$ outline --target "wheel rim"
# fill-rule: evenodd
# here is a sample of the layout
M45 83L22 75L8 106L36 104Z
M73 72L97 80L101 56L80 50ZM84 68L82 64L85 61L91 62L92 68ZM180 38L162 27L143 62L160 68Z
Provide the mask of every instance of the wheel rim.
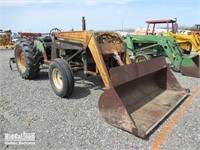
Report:
M136 58L136 62L140 62L148 60L144 57L141 56Z
M26 70L26 61L24 53L22 50L23 49L18 49L17 52L16 56L17 60L17 63L19 68L21 72L25 72Z
M60 69L54 68L52 72L52 77L54 84L55 85L57 89L61 90L63 86L63 79L59 70Z

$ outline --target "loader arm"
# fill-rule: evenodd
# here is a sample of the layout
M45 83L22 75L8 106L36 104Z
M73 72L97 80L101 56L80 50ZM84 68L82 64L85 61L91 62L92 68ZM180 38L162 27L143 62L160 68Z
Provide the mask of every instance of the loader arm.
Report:
M180 65L181 67L183 53L182 50L178 44L176 43L174 38L165 38L161 37L164 39L160 40L159 40L158 44L161 45L166 54L172 63L174 68L175 68L175 70L179 71L180 69Z
M100 44L98 43L96 37L93 32L87 31L74 31L72 32L56 32L54 33L56 38L59 39L59 38L65 40L65 41L74 40L78 42L80 42L84 45L84 49L89 48L90 51L95 62L97 68L100 74L106 88L108 89L112 86L111 83L108 71L105 64L103 57L103 55L113 55L114 52L122 53L123 52L127 53L126 52L125 47L123 47L122 43L117 42L115 43L110 43L104 44L106 43ZM127 54L126 61L123 63L127 64L131 62L130 61Z
M199 35L188 35L178 34L172 33L168 33L165 35L174 37L177 41L177 42L182 48L183 49L188 50L186 51L191 51L192 49L193 46L194 49L199 56L200 54L200 40ZM190 43L191 45L191 47L189 47L185 44Z

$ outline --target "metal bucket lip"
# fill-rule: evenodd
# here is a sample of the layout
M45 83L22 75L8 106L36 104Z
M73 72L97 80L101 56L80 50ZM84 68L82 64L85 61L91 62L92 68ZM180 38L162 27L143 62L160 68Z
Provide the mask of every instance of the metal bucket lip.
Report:
M188 91L186 90L188 89L185 90L186 92L180 100L178 101L177 102L171 109L171 110L168 111L161 119L156 122L158 123L156 123L150 128L146 131L146 136L152 132L153 132L153 131L156 127L158 124L163 123L161 122L165 120L165 118L167 118L174 110L175 112L175 108L179 106L189 95Z
M109 117L110 114L107 114L105 107L105 104L102 104L102 100L104 100L106 95L110 92L113 91L118 98L120 99L118 95L113 87L110 88L105 91L104 92L100 97L99 104L99 109L101 113L102 116L107 123L113 126L123 130L125 131L133 134L140 138L144 139L151 135L155 130L158 125L163 123L168 116L186 99L189 95L188 91L184 89L181 91L178 92L183 93L182 96L170 110L152 126L147 130L146 131L142 129L137 127L134 121L136 121L130 115L127 111L125 107L123 106L120 108L123 112L124 113L126 114L126 118L130 121L126 126L124 125L116 124L115 119L114 120L110 120ZM109 105L111 105L112 104L108 99ZM116 105L119 105L121 103L121 102ZM117 122L119 123L120 121L118 120ZM132 124L131 122L132 120Z
M158 71L164 69L168 67L166 64L166 61L164 56L163 56L161 57L160 57L148 60L149 61L144 61L137 63L132 63L127 65L115 67L110 69L109 71L110 75L111 82L113 87L115 87L124 83L124 81L127 82L147 75Z

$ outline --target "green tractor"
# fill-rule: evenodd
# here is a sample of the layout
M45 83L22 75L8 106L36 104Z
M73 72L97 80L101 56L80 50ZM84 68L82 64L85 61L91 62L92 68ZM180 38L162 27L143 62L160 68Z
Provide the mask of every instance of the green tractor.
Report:
M185 54L183 52L181 48L176 42L176 41L173 37L163 36L143 35L127 35L125 42L127 46L127 49L128 53L132 60L132 62L138 62L143 61L162 56L167 56L171 62L173 67L172 66L173 70L178 71L187 76L198 77L200 77L200 66L199 64L200 60L199 56L193 56Z

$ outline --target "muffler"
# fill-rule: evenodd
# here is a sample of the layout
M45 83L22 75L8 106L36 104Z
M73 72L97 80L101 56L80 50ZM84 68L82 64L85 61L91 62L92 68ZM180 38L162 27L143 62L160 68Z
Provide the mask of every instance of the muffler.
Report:
M176 106L188 96L189 90L182 88L168 67L167 68L166 62L164 57L159 57L151 60L131 64L113 68L110 71L112 86L111 88L106 90L101 96L99 102L99 107L101 114L105 121L111 125L134 134L139 137L144 138L171 112Z

